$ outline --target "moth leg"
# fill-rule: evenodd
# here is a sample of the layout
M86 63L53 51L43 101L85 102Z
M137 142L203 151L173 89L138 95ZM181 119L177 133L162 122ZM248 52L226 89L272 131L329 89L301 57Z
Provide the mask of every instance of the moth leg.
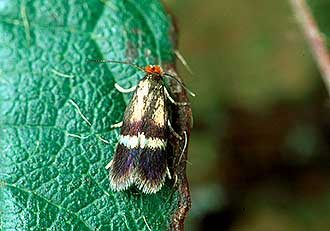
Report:
M113 161L112 159L105 167L105 169L109 170L107 169L111 168Z
M168 120L168 126L170 130L175 137L180 140L182 140L182 137L176 132L175 131L172 126L170 122L170 120Z
M171 178L172 180L172 177L168 167L166 167L166 172L170 180Z
M176 102L170 95L166 88L167 87L164 87L164 91L166 95L166 96L170 101L172 103L175 105L182 106L186 106L191 104L187 102Z
M124 93L129 93L135 91L137 87L137 85L134 86L130 88L127 88L127 89L120 86L119 84L115 83L114 86L119 92Z
M175 187L176 186L178 182L178 177L176 173L174 176L174 180L173 187Z
M179 159L175 168L176 169L180 163L184 154L185 151L187 147L188 139L186 131L182 132L184 133L184 146L181 152ZM174 171L174 182L173 186L177 186L176 185L178 182L178 176Z
M178 161L178 165L179 165L181 161L185 151L187 147L188 139L186 131L182 132L184 133L184 139L185 143L184 141L184 146L182 150L181 154Z
M107 140L101 136L97 136L99 140L100 140L106 144L110 144L110 141Z
M123 123L123 121L120 122L115 124L113 124L112 123L111 128L118 128L122 127Z
M78 105L71 99L69 101L76 109L81 118L87 123L89 127L92 127L92 124L91 123L87 118L81 111Z
M183 56L180 52L179 50L175 50L174 52L176 56L186 68L191 75L194 75L194 73L191 68L188 64Z

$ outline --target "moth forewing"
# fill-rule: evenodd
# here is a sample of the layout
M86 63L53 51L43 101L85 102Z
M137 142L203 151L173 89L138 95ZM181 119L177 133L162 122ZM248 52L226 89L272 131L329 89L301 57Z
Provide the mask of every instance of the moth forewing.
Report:
M121 133L114 157L110 166L110 182L112 189L118 191L123 190L134 184L145 193L155 193L161 188L165 180L167 168L166 148L168 128L167 129L168 112L166 106L166 97L164 91L164 85L160 76L152 73L147 73L145 77L140 80L130 102L125 111Z
M129 65L138 69L146 73L145 77L139 81L138 85L127 89L122 88L119 84L115 84L115 88L122 93L129 93L135 90L131 100L125 111L123 122L115 124L110 127L115 128L122 125L122 129L113 159L105 166L110 172L110 184L113 190L119 191L126 189L133 184L145 193L154 193L160 190L165 180L166 172L170 177L166 155L169 130L177 139L182 140L182 136L175 132L170 123L166 104L168 100L174 105L183 106L189 105L189 102L176 102L171 96L167 90L163 82L163 77L168 77L174 80L179 84L193 96L195 95L178 79L174 75L164 72L160 66L149 65L144 68L130 62L111 60L88 60L88 62L105 62ZM185 148L181 151L184 153L187 143L187 137L185 132Z

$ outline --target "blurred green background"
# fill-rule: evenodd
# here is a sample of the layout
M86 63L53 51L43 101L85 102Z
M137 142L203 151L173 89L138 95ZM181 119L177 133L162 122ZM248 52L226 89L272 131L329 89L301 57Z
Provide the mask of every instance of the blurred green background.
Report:
M330 230L330 159L329 150L330 129L329 100L318 70L305 41L288 1L272 1L256 0L252 1L236 0L227 1L217 0L202 1L198 0L181 1L166 0L165 4L176 17L179 30L179 49L195 72L192 77L181 64L179 69L188 86L198 95L192 99L194 122L189 153L188 175L192 197L192 207L186 223L186 230L250 230L271 231Z

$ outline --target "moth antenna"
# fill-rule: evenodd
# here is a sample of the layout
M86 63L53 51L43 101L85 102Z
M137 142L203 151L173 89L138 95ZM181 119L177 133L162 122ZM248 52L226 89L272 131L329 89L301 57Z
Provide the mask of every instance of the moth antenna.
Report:
M106 63L113 63L122 64L129 65L138 69L144 72L145 72L145 69L141 67L136 64L124 61L108 60L88 60L85 62L91 62Z
M167 73L165 73L164 76L167 76L173 79L179 83L191 96L195 97L197 95L194 93L190 90L178 79L174 76Z

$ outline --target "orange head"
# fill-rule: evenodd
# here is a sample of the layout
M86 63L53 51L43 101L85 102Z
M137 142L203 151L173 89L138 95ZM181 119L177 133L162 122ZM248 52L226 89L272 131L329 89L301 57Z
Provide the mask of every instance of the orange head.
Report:
M149 65L145 67L144 70L146 73L155 75L160 77L163 76L164 73L161 67L159 66Z

